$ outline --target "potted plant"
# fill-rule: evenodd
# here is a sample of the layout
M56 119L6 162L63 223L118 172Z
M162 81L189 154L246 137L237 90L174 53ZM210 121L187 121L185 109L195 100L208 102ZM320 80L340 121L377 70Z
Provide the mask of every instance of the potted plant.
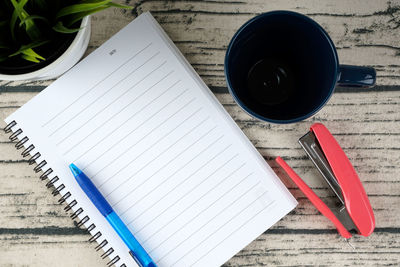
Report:
M0 0L0 80L28 80L49 79L57 77L66 71L79 61L87 48L90 37L90 14L112 7L128 9L132 7L115 3L110 0Z

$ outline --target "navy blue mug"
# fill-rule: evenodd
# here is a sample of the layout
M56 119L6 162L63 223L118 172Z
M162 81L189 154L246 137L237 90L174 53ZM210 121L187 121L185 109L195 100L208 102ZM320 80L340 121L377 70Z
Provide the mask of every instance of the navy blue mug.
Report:
M243 25L232 38L227 50L225 60L225 72L228 88L235 101L249 114L261 120L276 123L291 123L303 120L313 115L323 107L329 99L336 86L355 87L370 87L375 84L376 74L374 68L344 65L339 65L337 53L333 42L321 26L307 16L289 11L272 11L255 17Z

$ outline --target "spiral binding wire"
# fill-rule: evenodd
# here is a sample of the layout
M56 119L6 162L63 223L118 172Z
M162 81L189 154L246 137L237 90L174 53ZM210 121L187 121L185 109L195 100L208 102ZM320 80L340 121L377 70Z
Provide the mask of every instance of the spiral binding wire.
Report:
M56 196L60 194L61 196L58 200L58 204L62 204L69 198L73 195L68 191L64 193L66 190L65 184L61 184L55 187L55 183L59 180L58 175L51 178L48 176L53 173L52 167L44 171L42 170L47 164L46 160L41 160L33 169L36 173L43 172L40 176L41 181L42 180L50 179L49 180L46 184L46 188L52 188L52 195ZM29 166L37 162L42 155L38 152L32 155L30 154L36 147L32 144L31 144L23 150L21 154L24 158L30 155L32 156L28 159ZM23 132L24 131L20 128L14 131L13 129L18 123L14 120L4 128L6 134L13 132L9 137L12 142L16 141ZM79 228L89 221L90 217L86 215L81 220L77 220L78 216L84 212L84 208L80 207L69 216L74 222L75 226ZM91 234L91 236L88 241L92 243L98 240L102 235L101 231L95 231L96 225L92 222L86 230ZM16 149L19 150L30 140L26 135L15 144ZM75 198L64 207L65 212L69 212L74 206L79 205ZM96 251L103 249L108 243L107 239L103 239L95 248ZM113 254L115 250L111 247L100 256L104 259L111 256L112 252ZM120 258L117 254L107 264L107 266L116 265ZM124 263L119 267L127 267Z

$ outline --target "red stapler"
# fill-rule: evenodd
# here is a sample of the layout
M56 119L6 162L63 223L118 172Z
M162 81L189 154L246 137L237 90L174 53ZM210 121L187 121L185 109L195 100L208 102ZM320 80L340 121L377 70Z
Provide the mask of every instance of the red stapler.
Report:
M285 161L279 157L275 161L286 171L289 176L303 192L307 197L321 213L333 222L341 236L345 238L349 238L353 235L349 231L354 231L363 236L369 236L373 231L375 227L375 218L369 200L358 176L349 160L337 142L325 126L319 122L311 126L311 131L299 139L300 144L324 178L339 200L340 206L335 210L331 210L307 185L293 170Z

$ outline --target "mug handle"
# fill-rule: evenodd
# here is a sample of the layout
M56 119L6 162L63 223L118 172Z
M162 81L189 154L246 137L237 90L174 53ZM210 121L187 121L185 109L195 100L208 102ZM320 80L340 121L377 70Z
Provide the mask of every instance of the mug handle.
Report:
M365 88L374 87L376 80L376 72L374 68L370 67L355 66L347 65L340 65L339 70L340 73L337 85L341 87L350 87Z

